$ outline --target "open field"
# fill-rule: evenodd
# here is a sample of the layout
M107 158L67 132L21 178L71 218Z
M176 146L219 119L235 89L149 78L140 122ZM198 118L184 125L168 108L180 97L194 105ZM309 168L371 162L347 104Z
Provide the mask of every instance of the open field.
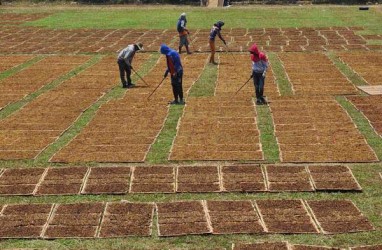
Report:
M266 6L238 7L227 9L215 9L183 6L179 7L165 6L161 7L149 6L136 6L132 7L110 6L80 7L74 6L54 6L43 6L27 7L20 6L16 8L3 7L2 12L25 13L40 13L37 19L25 25L30 26L43 26L53 28L112 28L165 29L173 27L180 13L184 12L188 13L188 19L190 28L210 28L210 25L217 20L223 19L226 23L226 28L254 28L317 27L340 26L361 26L378 31L381 27L377 24L381 21L380 10L379 6L372 7L370 11L366 12L359 11L357 6L282 6ZM55 8L60 11L54 11ZM97 15L93 15L96 11ZM45 16L46 18L40 19Z
M381 95L377 87L371 96L362 90L381 86L382 44L382 12L379 6L374 6L368 11L358 11L357 6L258 6L205 9L199 7L147 6L113 6L8 5L0 7L0 248L69 249L233 249L248 249L252 243L255 249L308 249L304 244L342 249L366 245L378 245L375 249L382 249L382 122ZM183 88L186 99L186 106L166 104L173 96L168 78L149 100L148 97L161 80L166 66L165 58L157 52L161 42L177 48L176 20L181 12L186 12L191 33L191 55L181 54L184 69ZM269 105L256 106L253 99L254 87L251 81L236 93L252 72L247 48L255 42L267 53L271 64L264 85ZM120 87L115 54L127 44L142 41L146 50L136 55L133 65L149 86L133 74L137 87L127 90ZM229 50L217 40L217 65L208 64L209 49L207 39L210 27L216 20L225 20L222 34L227 40Z

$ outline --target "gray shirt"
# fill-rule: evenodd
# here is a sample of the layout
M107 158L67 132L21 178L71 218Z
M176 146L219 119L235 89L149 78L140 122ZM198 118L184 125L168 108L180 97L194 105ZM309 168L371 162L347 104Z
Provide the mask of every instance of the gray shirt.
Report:
M133 44L132 44L130 45L129 45L121 51L120 52L118 55L118 58L119 60L122 59L126 62L127 65L131 66L132 61L135 54L135 49Z

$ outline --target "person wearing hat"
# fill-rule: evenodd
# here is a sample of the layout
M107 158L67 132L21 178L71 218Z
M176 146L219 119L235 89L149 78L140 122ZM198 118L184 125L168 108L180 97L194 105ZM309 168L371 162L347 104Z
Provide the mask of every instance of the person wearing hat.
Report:
M263 92L264 94L264 88L266 72L269 66L268 60L266 54L262 52L260 52L257 45L253 44L250 48L249 51L251 55L252 67L252 75L254 83L256 96L256 104L259 105L267 104L267 102L264 97Z
M226 46L226 42L221 35L220 31L221 33L222 26L224 26L224 22L222 21L218 21L218 22L214 24L210 32L209 38L209 42L211 53L210 59L209 62L215 64L217 64L214 59L215 51L215 37L218 36Z
M130 88L134 87L134 85L131 80L131 69L133 69L132 64L133 59L136 52L136 51L143 50L143 44L141 43L137 43L135 44L131 44L119 52L118 56L117 61L119 67L121 83L123 88ZM126 73L127 81L125 78L125 72Z
M162 44L160 48L160 53L166 56L167 68L164 74L165 79L170 72L171 79L171 83L174 97L174 101L169 102L171 105L176 104L184 105L185 103L183 97L182 79L183 77L183 68L181 62L181 60L179 54L176 50L172 49L165 44Z
M179 54L181 54L182 47L185 46L188 55L192 53L189 50L189 45L188 38L189 32L187 28L186 27L187 24L186 13L182 13L179 18L177 24L177 30L179 34L179 40L180 38L179 45Z

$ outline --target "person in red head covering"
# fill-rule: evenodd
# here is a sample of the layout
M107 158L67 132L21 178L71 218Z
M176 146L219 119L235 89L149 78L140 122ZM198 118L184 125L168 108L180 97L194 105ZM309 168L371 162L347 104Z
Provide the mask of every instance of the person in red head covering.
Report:
M256 44L254 44L250 47L249 51L251 55L252 67L252 75L254 83L256 95L256 104L259 105L267 104L267 101L265 99L263 94L264 92L265 75L269 65L268 60L265 54L265 53L259 51L259 50Z

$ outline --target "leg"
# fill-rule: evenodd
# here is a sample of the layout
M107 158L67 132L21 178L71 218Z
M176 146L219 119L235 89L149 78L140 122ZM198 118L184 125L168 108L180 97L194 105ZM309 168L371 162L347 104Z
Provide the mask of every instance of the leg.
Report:
M261 99L259 85L259 74L257 73L253 73L253 77L255 89L256 99L256 104L261 104Z
M184 35L185 39L184 43L187 53L188 54L192 54L189 49L189 46L188 37L186 34L185 37Z
M178 102L177 86L177 83L176 78L171 77L171 82L172 88L174 99L174 101L169 104L177 104Z
M210 40L209 42L211 53L210 59L209 62L215 64L214 58L215 52L215 42L214 40Z
M188 45L184 46L186 47L187 54L192 54L192 52L190 52L189 47Z
M180 83L179 86L179 99L182 100L183 100L183 90L182 83Z
M261 75L259 78L259 92L260 98L263 104L266 104L266 100L265 100L263 95L264 91L265 78Z
M117 62L119 67L120 77L122 85L122 87L126 87L127 85L126 86L125 73L125 67L126 63L122 60L118 60Z
M125 65L127 66L126 68L127 82L128 85L132 85L131 76L131 67L129 65Z
M183 96L182 78L183 78L183 71L180 71L178 74L178 80L177 78L178 82L178 95L180 103L184 104L182 103L184 103Z
M183 40L184 38L183 37L185 36L179 35L179 44L178 51L180 55L181 53L181 52L183 45Z

